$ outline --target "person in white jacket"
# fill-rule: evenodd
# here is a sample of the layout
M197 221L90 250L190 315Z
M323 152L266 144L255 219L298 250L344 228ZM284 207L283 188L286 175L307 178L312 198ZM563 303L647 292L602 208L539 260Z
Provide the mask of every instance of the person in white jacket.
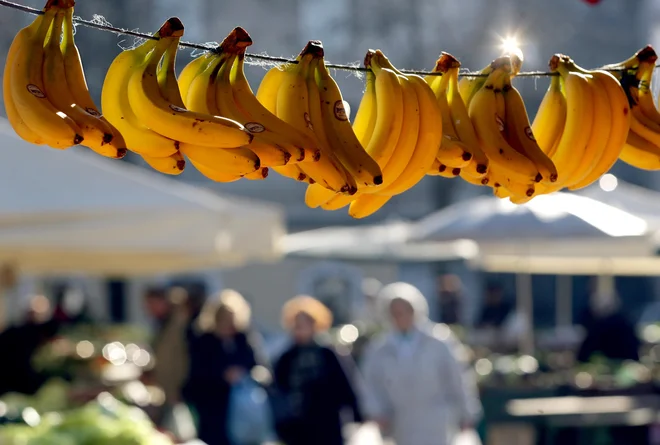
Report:
M407 283L400 282L387 285L381 290L379 299L383 302L391 320L391 330L382 338L376 340L368 347L363 364L364 389L363 408L368 417L378 423L383 433L392 437L398 445L451 445L459 432L464 429L472 428L482 412L475 384L458 360L447 341L447 335L434 335L433 324L428 321L428 306L425 298L417 288Z

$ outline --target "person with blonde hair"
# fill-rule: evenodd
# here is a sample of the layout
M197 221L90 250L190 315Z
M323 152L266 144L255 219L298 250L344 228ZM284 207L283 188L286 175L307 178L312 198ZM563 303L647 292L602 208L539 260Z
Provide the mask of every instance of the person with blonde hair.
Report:
M251 315L250 305L236 290L224 290L207 300L196 321L196 328L200 334L190 345L190 370L184 390L184 398L196 409L198 416L198 437L208 445L230 445L227 431L227 423L230 389L255 367L260 359L256 334L249 331Z
M463 369L448 342L428 319L428 305L425 297L415 286L402 282L386 285L379 295L391 324L390 332L370 344L364 358L363 371L365 386L364 409L369 418L377 422L384 434L391 434L397 444L414 445L447 445L452 443L460 430L470 429L479 418L481 410L475 383Z
M346 408L351 409L355 422L361 422L361 417L355 393L345 365L350 365L349 357L340 357L329 347L322 344L317 335L326 331L332 326L333 315L328 308L318 300L309 296L299 296L287 301L282 310L282 322L285 329L290 332L294 344L286 350L274 366L274 379L276 394L274 398L274 413L277 432L282 442L287 445L343 445L341 412Z

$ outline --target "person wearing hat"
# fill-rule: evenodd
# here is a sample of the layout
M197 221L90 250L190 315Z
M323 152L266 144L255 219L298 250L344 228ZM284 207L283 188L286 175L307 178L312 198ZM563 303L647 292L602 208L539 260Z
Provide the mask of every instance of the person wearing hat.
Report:
M380 338L373 341L366 351L363 366L365 391L363 408L367 417L377 422L384 434L391 435L397 444L414 445L449 445L461 429L471 428L482 414L474 381L468 378L453 351L451 346L428 319L428 306L425 298L417 288L407 283L399 282L385 286L379 294L390 321L390 330Z
M320 342L317 336L332 327L332 315L329 309L319 301L309 296L300 296L288 301L284 306L282 312L282 324L292 337L293 343L282 355L274 366L274 379L276 395L274 399L274 414L277 433L281 441L287 445L343 445L341 413L347 408L351 410L355 421L360 423L361 417L352 383L346 366L351 360L347 357L339 357L334 350Z

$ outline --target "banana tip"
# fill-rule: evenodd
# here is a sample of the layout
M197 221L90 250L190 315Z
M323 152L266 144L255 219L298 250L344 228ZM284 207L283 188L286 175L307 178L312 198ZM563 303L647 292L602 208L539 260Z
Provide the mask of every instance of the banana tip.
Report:
M324 57L324 50L322 42L319 40L310 40L303 49L300 54L302 56L307 55L311 55L317 57Z
M438 72L445 73L451 69L455 68L459 68L461 65L459 61L451 54L446 52L442 52L441 55L436 62L436 65L433 71Z
M117 149L117 152L116 159L123 159L126 155L128 151L126 148L119 148L121 149Z
M651 45L647 45L636 53L636 57L642 62L647 62L654 63L657 59L657 55L655 51Z
M373 182L376 185L381 185L383 183L383 179L382 175L379 175L374 177Z
M171 17L162 25L158 32L159 37L179 37L183 35L184 30L184 26L180 19L176 17Z
M180 160L176 162L176 166L178 170L183 171L185 168L186 161L184 160Z
M220 45L220 49L223 51L232 52L242 52L246 48L252 45L253 42L248 32L244 28L240 27L235 27L230 33L223 41Z
M486 174L488 170L488 166L484 164L478 164L476 168L476 171L480 174Z
M371 61L376 52L372 49L368 49L364 59L364 64L365 68L370 68L371 66Z

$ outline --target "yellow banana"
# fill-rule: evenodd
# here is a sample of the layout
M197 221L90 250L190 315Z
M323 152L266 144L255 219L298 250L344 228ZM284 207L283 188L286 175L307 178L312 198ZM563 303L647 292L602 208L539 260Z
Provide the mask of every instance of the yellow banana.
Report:
M126 148L114 147L111 143L114 137L113 128L108 124L98 118L98 114L92 114L77 104L67 84L64 60L60 46L64 17L64 10L58 10L53 20L51 30L44 47L43 78L44 88L47 98L56 108L62 110L80 126L84 140L84 145L90 148L102 156L118 159L123 158L127 152Z
M461 168L451 168L446 165L441 163L440 161L436 159L433 164L431 168L427 173L427 175L432 176L440 176L450 178L454 178L459 176L461 172Z
M377 114L377 108L375 82L375 74L369 69L366 73L365 89L352 125L355 134L363 147L368 147L372 135L376 124Z
M574 64L570 59L566 58L566 64L568 68L582 73L587 76L590 85L592 89L594 108L594 114L593 125L590 137L583 156L570 179L565 182L565 186L569 188L582 180L591 173L599 160L601 155L606 152L609 141L613 123L612 106L610 103L606 89L602 82L612 80L610 74L604 71L587 71ZM621 139L620 146L615 149L620 153L620 149L624 145Z
M104 122L109 128L113 136L112 140L109 145L116 149L116 153L107 147L100 149L103 151L107 150L111 157L124 156L120 153L126 153L126 144L124 139L119 130L112 126L100 112L94 102L88 88L80 55L75 43L74 35L73 14L74 10L72 6L63 10L64 18L62 39L60 45L64 66L66 82L75 103L81 107L89 114ZM86 138L85 145L92 143Z
M194 165L201 164L211 169L241 176L254 172L261 167L259 158L253 152L248 149L243 147L227 149L182 143L179 146L179 151L192 161Z
M551 77L550 84L545 94L531 126L535 138L538 144L545 154L552 158L555 149L564 129L566 123L567 109L566 99L561 87L561 79L557 72L557 75Z
M580 180L575 182L568 187L571 190L577 190L588 186L595 182L604 174L611 169L619 157L624 146L629 133L631 118L630 107L625 93L618 82L609 72L603 71L597 71L593 74L596 81L597 88L601 88L607 95L612 119L604 149L599 154L597 160L588 173ZM602 131L606 131L606 128L601 128ZM650 95L651 103L653 100Z
M141 155L159 158L168 157L178 152L179 142L162 136L148 128L137 119L130 105L127 93L128 85L131 75L137 65L141 63L149 52L156 46L156 40L148 40L141 45L131 50L121 52L113 61L107 72L102 89L101 102L105 118L121 133L128 149Z
M416 75L407 75L408 78L415 89L420 108L420 117L419 134L413 155L400 176L391 184L378 193L390 196L403 193L418 183L426 174L432 166L438 152L437 148L442 140L441 112L432 90L422 78Z
M536 140L530 125L529 119L523 99L519 92L511 83L511 79L508 75L504 77L505 82L502 95L503 94L505 102L505 116L504 116L506 139L510 144L515 149L533 162L542 177L542 182L549 183L556 182L558 177L557 169L552 161L542 150Z
M163 97L158 82L156 73L160 60L170 43L172 38L180 37L183 33L183 24L176 18L171 18L160 28L160 40L156 43L156 47L134 71L129 81L128 92L130 104L139 120L146 126L167 137L189 143L222 148L245 146L252 140L252 135L240 124L229 119L190 111L172 104Z
M3 75L3 99L7 118L12 127L19 137L28 142L38 145L44 145L45 139L38 133L29 128L20 115L12 97L11 82L11 72L15 62L17 51L20 46L16 39L9 49L5 63Z
M302 161L315 162L320 159L320 151L314 144L313 140L287 123L283 121L261 104L252 91L244 72L244 64L245 52L240 52L232 69L230 77L234 98L239 107L246 113L250 120L247 124L249 130L254 132L262 128L283 139L276 141L292 154L289 164Z
M284 64L279 66L276 66L267 71L262 80L257 91L256 97L261 104L269 111L273 114L277 115L277 103L279 91L286 76Z
M258 169L255 172L247 174L243 176L245 179L252 180L263 180L267 178L269 174L269 168L267 167L262 167Z
M323 57L317 63L315 72L311 74L315 79L320 98L322 122L324 126L326 137L332 150L342 164L355 179L360 188L383 184L383 175L379 165L366 151L356 136L349 121L344 106L344 102L339 88L327 69Z
M452 122L459 140L466 146L468 151L472 156L470 163L461 169L461 176L465 175L480 178L486 175L488 170L489 160L481 148L464 102L458 91L458 72L459 68L456 67L449 70L448 74L450 77L447 92L447 101L449 106Z
M194 59L186 65L178 77L177 81L179 88L181 97L185 103L189 90L190 86L196 76L204 70L212 57L216 54L211 51L207 51Z
M386 57L379 51L370 50L365 58L365 66L373 71L375 76L375 90L377 98L376 105L376 120L373 132L366 149L367 153L375 160L383 170L393 155L402 130L403 116L403 93L396 73L390 69L383 67L381 61L387 61ZM384 181L391 181L387 177L384 173Z
M465 105L469 109L472 101L476 93L485 85L487 78L492 72L494 68L491 63L477 73L480 76L464 76L459 82L459 93Z
M208 87L215 95L215 102L220 115L234 120L244 125L250 124L250 119L243 113L234 100L234 96L230 82L230 72L237 57L236 55L226 55L223 59L217 72L217 76L212 77ZM291 153L275 142L270 136L275 136L267 131L255 133L252 142L246 147L258 155L261 161L262 167L273 166L281 166L287 164L291 157ZM255 124L251 127L256 130L261 130L261 127L257 128Z
M586 75L578 72L569 70L560 55L554 55L550 62L551 70L559 72L563 80L566 93L567 111L566 125L561 137L555 153L552 158L558 172L559 178L554 184L543 188L545 192L556 191L569 184L574 176L587 149L594 126L594 97L593 90Z
M306 175L317 183L337 192L353 194L357 188L353 179L323 142L318 139L318 134L322 128L313 129L312 122L313 122L312 111L316 114L320 113L320 104L310 104L307 82L310 64L320 44L312 40L297 58L298 64L289 64L284 67L284 78L278 91L276 115L281 119L293 126L313 139L321 150L321 156L319 162L304 162L298 166ZM310 105L316 105L314 110L310 110Z
M160 91L165 100L178 107L185 108L185 105L178 82L175 69L176 56L178 49L180 39L178 37L170 38L170 43L163 55L161 63L157 68L156 75Z
M349 208L349 215L354 218L359 219L364 218L373 214L385 205L391 198L391 196L371 194L364 194L352 202Z
M182 155L178 152L177 152L167 157L154 157L142 155L143 160L153 169L162 173L170 175L179 175L184 171L186 163Z
M518 181L517 178L511 178L507 172L501 170L497 168L492 169L489 174L491 183L489 184L494 188L502 188L509 192L512 195L532 197L535 192L535 185L530 182L527 183Z
M494 69L486 80L483 87L475 93L469 108L469 115L472 121L482 149L490 161L490 168L497 168L498 172L524 183L540 180L540 176L536 167L529 159L515 150L505 139L502 132L504 128L503 116L498 115L497 95L501 96L501 92L495 91L495 82L501 82L504 76L511 70L510 59L503 56L492 63Z
M81 128L63 111L53 105L46 96L42 70L44 58L44 42L57 10L52 5L56 1L49 1L44 8L45 14L37 16L31 24L18 32L13 41L9 51L13 60L9 77L12 100L19 117L31 131L37 134L48 145L54 148L64 149L82 142L83 137Z
M620 154L619 159L628 164L637 168L645 170L660 170L660 147L647 140L632 131L627 135L627 140Z
M234 182L240 179L243 176L225 172L226 171L215 170L204 165L189 158L190 163L204 176L212 181L224 183Z

